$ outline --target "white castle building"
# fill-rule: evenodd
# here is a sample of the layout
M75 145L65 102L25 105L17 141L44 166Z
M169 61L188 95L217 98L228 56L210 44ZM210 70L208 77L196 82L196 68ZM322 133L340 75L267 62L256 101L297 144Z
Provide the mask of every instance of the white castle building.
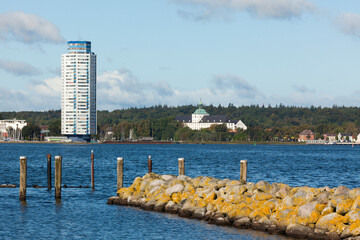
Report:
M91 42L87 41L68 41L68 53L62 55L61 64L61 74L62 88L61 95L61 133L66 136L89 140L91 134L96 134L97 130L96 95L96 54L91 51Z
M198 109L191 115L185 115L179 116L175 119L180 122L185 126L189 127L190 129L197 130L208 128L212 125L215 124L219 125L220 124L225 124L228 129L234 131L239 128L239 129L246 130L247 126L240 120L232 120L227 117L228 116L220 115L211 115L206 112L203 108L203 106L201 102L200 102L198 106Z

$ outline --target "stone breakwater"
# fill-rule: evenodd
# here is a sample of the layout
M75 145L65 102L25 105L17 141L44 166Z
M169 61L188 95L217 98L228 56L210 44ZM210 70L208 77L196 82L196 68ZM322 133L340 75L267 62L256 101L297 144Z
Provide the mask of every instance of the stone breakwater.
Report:
M132 185L126 188L121 188L118 192L118 196L109 198L108 204L127 205L138 207L147 210L172 213L184 217L202 220L214 224L239 228L250 228L275 234L284 234L291 237L297 237L311 239L360 239L360 188L352 189L342 186L335 188L325 187L321 188L301 187L291 187L285 184L279 183L270 184L264 181L253 183L227 179L221 180L210 177L201 177L192 178L185 176L160 175L151 173L141 177L136 177Z

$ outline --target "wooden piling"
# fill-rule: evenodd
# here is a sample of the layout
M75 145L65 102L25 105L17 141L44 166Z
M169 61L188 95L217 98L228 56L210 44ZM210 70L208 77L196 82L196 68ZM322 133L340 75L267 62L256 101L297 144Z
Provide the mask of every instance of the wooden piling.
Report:
M47 154L47 184L48 190L51 190L52 186L51 179L51 154Z
M178 165L179 175L185 175L185 159L183 158L178 158Z
M91 152L91 179L92 189L95 189L94 180L94 154L92 149Z
M20 159L20 175L19 192L19 197L20 201L26 201L26 192L27 174L27 157L23 156L21 156Z
M62 156L55 156L55 199L61 199L61 189L62 171Z
M241 160L240 163L240 180L242 180L246 182L247 180L247 160Z
M117 190L118 190L123 187L123 165L124 159L122 157L118 157L120 158L117 158Z
M148 161L148 173L151 173L152 171L152 161L151 156L149 156Z

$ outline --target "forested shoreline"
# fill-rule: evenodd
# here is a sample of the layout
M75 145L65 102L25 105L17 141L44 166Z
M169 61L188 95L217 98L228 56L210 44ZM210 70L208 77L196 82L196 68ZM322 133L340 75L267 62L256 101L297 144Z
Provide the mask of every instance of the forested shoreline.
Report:
M321 138L323 134L344 132L356 135L360 132L360 107L354 107L335 106L331 107L307 107L285 106L281 104L276 106L264 106L254 105L237 107L231 104L227 106L217 106L209 105L203 107L211 115L225 115L234 120L242 120L249 128L245 131L239 131L235 133L228 132L224 127L220 125L198 131L185 128L175 120L175 116L190 114L194 112L197 107L193 105L188 105L173 107L163 105L159 105L151 107L133 108L110 111L102 110L97 112L98 120L98 138L104 137L107 131L113 132L111 138L119 140L129 140L131 130L135 138L147 137L151 137L155 140L200 141L295 141L302 130L309 129L315 133L317 138ZM47 125L52 135L60 135L60 120L61 114L60 109L40 112L33 111L11 112L0 112L0 119L23 119L30 123L28 128L32 128L38 135L38 125Z

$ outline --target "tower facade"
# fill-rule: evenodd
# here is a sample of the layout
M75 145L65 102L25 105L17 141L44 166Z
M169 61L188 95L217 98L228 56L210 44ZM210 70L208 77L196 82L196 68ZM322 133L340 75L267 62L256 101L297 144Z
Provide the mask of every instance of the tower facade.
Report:
M96 54L91 51L91 41L69 41L67 49L69 51L61 56L61 79L62 83L61 98L61 133L70 137L76 137L89 140L91 134L96 134L97 132L96 94Z

